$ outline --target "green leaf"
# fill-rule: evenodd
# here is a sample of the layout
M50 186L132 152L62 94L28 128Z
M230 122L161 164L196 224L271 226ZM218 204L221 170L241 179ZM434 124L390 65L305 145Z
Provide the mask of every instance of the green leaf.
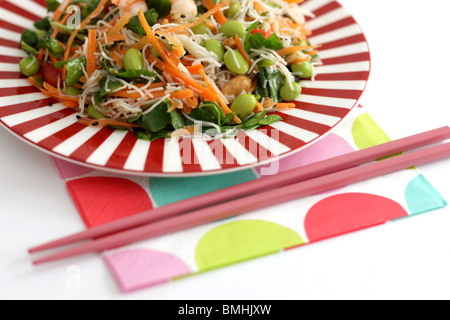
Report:
M121 70L120 71L113 68L112 67L106 60L104 64L104 65L107 70L113 75L120 78L132 79L139 78L143 75L149 77L154 77L155 73L152 72L147 70L135 70L131 69L127 71Z
M129 23L125 25L126 28L140 35L146 35L145 31L142 26L139 20L138 16L135 16L130 19ZM158 16L154 8L152 8L144 13L145 18L150 26L152 26L156 23Z
M172 127L173 125L174 129L180 129L185 127L186 126L184 118L180 112L180 111L176 109L170 112Z
M280 116L276 115L270 115L266 117L257 123L260 125L269 125L276 122L281 121L282 121L282 118Z
M155 133L151 133L150 137L150 141L152 141L163 138L169 138L171 136L172 132L172 131L165 130L161 130L161 131Z
M108 82L106 77L105 77L101 79L99 84L100 86L100 90L99 94L100 98L102 98L107 95L112 91L122 86L122 82L118 80L110 78ZM106 85L106 84L108 84L107 88Z
M223 111L216 103L209 101L203 102L196 108L191 111L190 117L200 121L212 122L220 126L225 119L225 115Z
M256 74L258 79L255 90L256 94L258 94L263 98L269 97L276 102L281 102L280 91L281 87L286 83L286 78L278 69L269 67L264 67L261 71Z
M49 37L45 39L44 44L45 47L53 57L58 58L59 58L63 55L65 50L64 49L60 43L55 39L50 37Z
M39 40L37 34L33 31L28 29L24 31L21 36L21 41L24 42L32 47L35 47L38 43Z
M138 124L145 130L155 133L160 131L164 129L170 123L171 119L171 115L167 111L169 107L170 103L168 100L165 100L159 104L152 110L149 113L145 114L138 120Z
M46 4L48 11L48 12L52 12L54 11L59 7L60 3L56 0L47 0Z
M33 47L27 44L26 42L22 41L21 42L21 49L32 55L38 56L36 55L38 55L38 51Z
M171 5L170 0L150 0L147 2L148 8L152 8L155 10L159 17L164 17L169 14L171 9Z
M284 48L284 47L281 41L278 36L274 33L273 34L269 36L269 37L265 43L264 46L269 49L275 50L275 51L280 49Z
M150 136L147 132L141 129L134 129L134 134L136 138L142 140L151 141L151 137Z
M84 56L75 59L63 61L59 61L55 62L54 66L59 69L61 69L65 64L66 66L67 73L66 80L66 84L67 86L71 86L77 83L79 80L84 74L81 65L86 65L86 60Z
M49 20L48 17L46 17L34 23L34 25L37 29L47 31L51 28L51 25Z

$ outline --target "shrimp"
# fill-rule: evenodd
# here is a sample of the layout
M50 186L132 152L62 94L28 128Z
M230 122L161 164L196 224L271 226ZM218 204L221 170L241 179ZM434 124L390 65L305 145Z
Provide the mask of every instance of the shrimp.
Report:
M114 4L119 7L121 11L121 15L122 15L126 12L130 12L132 16L133 16L137 15L140 9L142 8L144 12L148 10L147 4L145 0L112 0L113 4Z
M178 23L184 24L188 22L193 20L197 16L198 10L197 12L197 7L194 0L170 0L171 5L171 9L170 14L173 20Z

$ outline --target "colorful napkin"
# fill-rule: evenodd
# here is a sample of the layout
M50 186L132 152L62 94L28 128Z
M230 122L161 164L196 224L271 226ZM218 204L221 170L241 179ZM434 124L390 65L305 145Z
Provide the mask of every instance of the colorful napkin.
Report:
M402 171L250 213L137 243L105 252L101 256L124 293L164 283L191 275L300 246L324 239L381 224L391 220L422 213L443 207L448 204L416 168ZM277 170L281 172L321 160L389 141L388 137L362 107L357 107L330 133L304 150L274 163L253 169L228 174L189 178L150 178L119 175L78 166L55 158L54 162L87 228L147 210L165 205L204 193L260 178Z

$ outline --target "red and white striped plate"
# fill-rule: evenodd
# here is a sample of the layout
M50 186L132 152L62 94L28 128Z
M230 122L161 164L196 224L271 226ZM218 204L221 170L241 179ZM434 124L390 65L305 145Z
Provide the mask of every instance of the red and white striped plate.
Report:
M320 53L323 65L317 67L318 74L314 81L302 81L303 91L296 104L297 108L278 112L284 121L252 131L240 132L236 138L207 141L199 139L185 139L178 141L162 139L151 142L136 139L132 132L103 128L88 127L77 122L75 112L48 98L33 88L20 73L18 63L25 54L19 47L21 33L28 28L33 28L33 22L46 15L45 0L0 0L0 123L17 137L52 155L78 164L119 173L150 176L180 176L214 174L245 169L265 164L298 151L322 137L340 122L356 104L364 89L370 72L370 55L366 40L360 28L347 10L334 0L308 0L300 5L316 14L314 19L309 19L308 26L313 32L311 43L321 44Z

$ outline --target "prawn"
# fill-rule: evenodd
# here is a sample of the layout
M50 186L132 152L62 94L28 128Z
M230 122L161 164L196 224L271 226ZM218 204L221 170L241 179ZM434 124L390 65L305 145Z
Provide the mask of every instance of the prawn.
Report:
M171 9L170 14L173 20L178 23L183 24L193 20L197 16L198 10L197 12L197 7L194 0L170 0L171 5Z
M126 12L130 12L132 16L133 16L137 15L140 9L142 8L144 12L148 10L148 8L147 4L145 0L112 0L112 3L120 8L121 12L121 16L122 15Z

